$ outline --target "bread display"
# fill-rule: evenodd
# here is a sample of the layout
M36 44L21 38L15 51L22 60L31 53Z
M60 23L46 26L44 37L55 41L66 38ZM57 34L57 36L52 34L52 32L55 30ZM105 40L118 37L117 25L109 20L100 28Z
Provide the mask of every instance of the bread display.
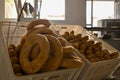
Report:
M63 59L60 65L60 67L65 68L76 68L81 67L83 63L80 57L78 57L75 53L75 48L72 46L67 46L63 47Z
M28 31L21 39L18 45L14 44L12 44L8 45L8 52L10 57L12 68L13 66L13 70L16 76L21 76L25 75L34 74L45 72L58 70L62 69L79 68L83 65L83 61L76 53L76 51L74 47L68 44L68 42L62 37L58 37L53 30L49 28L50 24L49 25L47 21L46 20L44 24L44 22L40 22L38 21L42 21L40 20L36 20L39 22L38 24L36 21L34 21L29 24L28 25L27 29ZM70 39L74 37L74 32L72 32L70 33L71 37Z
M79 34L81 33L75 35L74 32L75 31L72 31L68 32L63 33L63 35L62 35L74 48L78 49L80 53L84 55L90 62L95 62L111 59L116 58L120 55L117 54L119 53L117 52L110 53L107 49L103 49L102 44L101 42L96 41L89 39L89 36L85 35L87 36L82 36L82 34Z

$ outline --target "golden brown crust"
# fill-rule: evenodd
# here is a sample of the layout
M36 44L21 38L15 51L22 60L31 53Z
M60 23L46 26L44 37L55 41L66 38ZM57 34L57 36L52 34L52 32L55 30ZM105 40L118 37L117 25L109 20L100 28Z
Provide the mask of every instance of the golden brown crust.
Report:
M69 32L65 32L62 36L66 39L69 35Z
M56 36L54 32L49 28L43 27L38 27L34 28L25 35L28 36L32 34L49 34L55 36Z
M70 31L70 34L74 34L74 31Z
M77 42L73 42L75 43L71 43L71 44L74 48L79 49L79 43Z
M10 49L14 49L15 51L16 46L13 44L9 44L8 47L8 51Z
M70 46L66 46L64 47L63 48L63 58L68 59L72 59L78 56L74 54L75 50L74 47Z
M32 74L38 72L41 68L46 62L48 58L50 49L49 42L47 38L43 35L39 34L32 34L31 36L27 37L27 40L23 46L23 47L20 54L20 64L23 71L27 74ZM35 44L39 44L41 52L40 50L40 52L37 58L32 61L29 60L29 56L31 52L30 52L33 47Z
M20 44L23 46L24 45L26 36L24 35L21 39Z
M104 48L101 47L103 47L102 42L96 41L95 40L91 38L90 40L88 35L84 35L84 36L80 33L79 33L75 35L74 32L75 31L70 31L72 32L66 32L62 35L73 47L74 45L74 48L78 49L80 53L84 55L90 62L95 62L105 60L116 58L118 57L118 53L115 52L114 54L110 53L109 52L109 51L105 49L104 51ZM68 56L65 57L69 58ZM71 59L72 57L73 56L70 57Z
M76 35L76 39L79 41L80 41L82 37L81 33L80 33Z
M64 38L60 37L58 37L58 39L63 47L68 45L68 43Z
M10 59L12 64L18 64L19 62L19 61L18 57L11 57Z
M37 58L40 52L40 46L37 44L36 44L31 51L30 60L32 61Z
M69 36L65 38L69 41L75 39L76 36L73 34L69 34Z
M41 69L41 71L51 71L56 70L59 66L62 60L63 56L63 51L62 46L59 41L56 37L50 35L46 35L46 36L48 39L49 40L51 49L53 49L50 54L49 58L47 62Z
M28 31L32 30L35 26L40 25L46 25L44 26L49 27L51 25L49 21L45 19L37 19L39 20L35 20L31 22L27 25L27 31Z
M82 66L83 64L82 60L79 58L76 58L72 59L63 59L60 65L60 67L67 68L78 68Z
M72 46L66 46L64 47L63 48L63 53L73 53L75 50L76 49Z
M21 73L22 72L21 68L19 64L13 64L13 68L15 75L17 73Z
M9 49L8 52L10 57L15 57L16 55L16 50L12 49Z

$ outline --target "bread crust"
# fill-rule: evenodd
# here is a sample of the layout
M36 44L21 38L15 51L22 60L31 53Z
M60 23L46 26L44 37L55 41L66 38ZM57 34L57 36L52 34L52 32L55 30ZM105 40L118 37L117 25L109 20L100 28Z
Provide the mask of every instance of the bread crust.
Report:
M50 48L48 40L44 35L38 34L30 34L32 35L26 38L28 38L24 45L23 46L23 47L20 54L20 64L23 71L27 74L32 74L38 72L41 68L46 62L48 58L49 54ZM41 52L40 50L40 52L37 58L32 61L29 60L29 57L31 50L35 44L39 44Z
M28 31L32 30L35 26L40 25L46 25L44 26L49 27L51 25L49 21L45 19L37 19L39 20L35 20L31 22L27 25L27 31Z
M52 51L49 52L51 52L49 58L47 62L41 69L41 71L52 71L56 70L59 66L63 58L63 50L62 46L59 41L56 37L50 35L46 35L47 39L48 38L50 45Z

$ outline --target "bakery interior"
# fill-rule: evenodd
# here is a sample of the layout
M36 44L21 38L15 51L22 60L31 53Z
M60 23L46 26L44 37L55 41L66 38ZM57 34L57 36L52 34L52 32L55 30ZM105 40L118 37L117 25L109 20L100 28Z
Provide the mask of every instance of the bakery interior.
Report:
M0 3L0 80L120 80L120 0L1 0Z

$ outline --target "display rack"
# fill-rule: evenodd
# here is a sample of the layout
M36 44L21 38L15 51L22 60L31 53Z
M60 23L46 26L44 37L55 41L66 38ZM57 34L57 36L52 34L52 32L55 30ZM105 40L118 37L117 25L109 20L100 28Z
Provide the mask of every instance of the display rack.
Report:
M19 44L21 37L26 34L27 31L26 26L29 23L23 22L19 22L19 23L12 21L14 22L8 21L2 21L0 24L0 39L1 37L0 42L0 65L1 63L0 68L0 80L77 80L77 79L82 71L85 65L84 66L84 62L83 65L79 68L65 69L61 69L53 71L46 72L33 74L29 75L20 76L16 76L14 73L10 59L8 52L8 49L7 48L10 43L11 45L11 43L16 45Z

